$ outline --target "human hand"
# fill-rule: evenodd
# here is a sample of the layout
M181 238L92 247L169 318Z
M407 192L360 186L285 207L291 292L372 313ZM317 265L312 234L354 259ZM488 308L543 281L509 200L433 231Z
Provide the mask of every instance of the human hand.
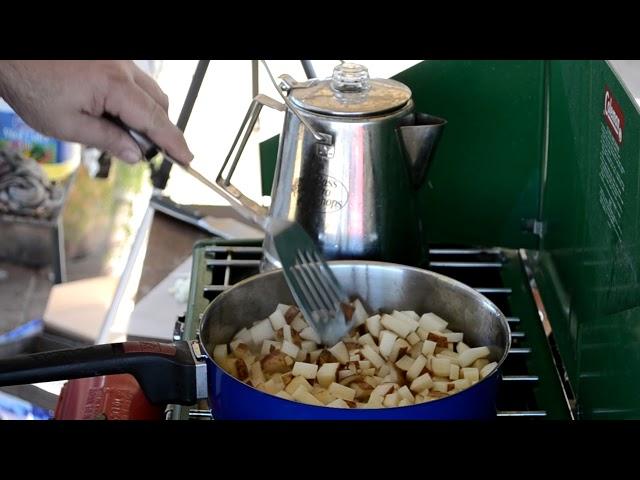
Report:
M140 69L131 61L93 61L12 60L0 62L0 94L22 119L35 129L48 136L92 146L109 152L125 161L133 163L141 158L140 149L126 132L101 116L105 113L118 117L131 128L145 134L156 144L181 163L189 163L193 158L182 133L168 118L168 99L154 80Z

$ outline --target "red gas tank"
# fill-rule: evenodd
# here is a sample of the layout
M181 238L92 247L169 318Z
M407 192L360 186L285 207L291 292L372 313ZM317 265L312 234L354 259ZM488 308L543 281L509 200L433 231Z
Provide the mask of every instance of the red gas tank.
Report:
M62 420L160 420L164 418L164 406L152 405L147 399L134 377L128 374L120 374L71 380L64 385L57 404L55 414L55 419Z

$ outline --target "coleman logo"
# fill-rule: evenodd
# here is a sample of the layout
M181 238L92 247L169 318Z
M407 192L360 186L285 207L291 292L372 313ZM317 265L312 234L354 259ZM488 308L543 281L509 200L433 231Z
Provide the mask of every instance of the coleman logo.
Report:
M624 124L624 116L620 106L613 96L609 89L605 87L604 107L604 111L603 113L606 121L618 145L622 143L622 139Z

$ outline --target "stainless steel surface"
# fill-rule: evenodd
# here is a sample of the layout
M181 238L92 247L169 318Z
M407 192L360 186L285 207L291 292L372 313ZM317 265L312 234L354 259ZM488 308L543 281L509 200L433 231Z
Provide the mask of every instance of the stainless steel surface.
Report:
M242 193L235 186L231 184L231 178L240 159L245 146L253 130L258 119L263 106L267 106L278 111L283 111L285 106L267 96L259 94L252 101L228 154L223 163L217 177L214 189L223 195L230 203L235 208L244 216L265 229L268 210ZM235 151L236 153L230 166L229 171L225 174L226 167Z
M410 171L396 136L396 128L414 123L413 101L409 101L405 107L388 115L353 119L321 116L304 110L300 114L313 124L321 125L322 131L331 132L335 140L333 146L320 145L302 128L297 118L288 111L285 116L272 192L272 201L269 213L271 217L298 222L312 237L325 257L331 259L377 259L408 264L420 263L425 254L421 238L421 229ZM264 245L266 261L274 267L280 266L272 244L267 238ZM442 129L442 125L432 125L424 128Z
M333 142L331 135L318 131L301 115L299 111L283 93L272 74L265 60L262 61L262 62L272 83L288 108L290 112L292 112L304 126L309 131L316 141L322 144L331 145Z
M202 352L199 341L194 340L190 342L191 349L194 360L196 373L196 395L198 399L206 399L208 396L208 383L207 372L206 355Z
M577 406L577 401L565 367L563 363L553 336L553 331L550 323L535 280L531 265L526 252L524 249L519 249L519 255L526 272L533 298L535 302L548 346L552 354L552 358L556 373L560 381L565 401L572 419L576 418L577 414L576 410Z
M486 345L490 350L490 360L498 362L499 367L507 356L511 344L510 329L505 317L494 304L471 288L457 281L436 273L402 265L360 261L335 261L328 263L339 282L343 284L348 295L358 296L369 311L413 310L419 313L433 312L450 322L450 329L463 332L467 343L471 345ZM202 322L200 332L205 350L210 353L214 345L229 342L237 331L259 319L265 318L274 311L278 303L292 303L293 299L281 270L275 270L243 280L219 295L210 305Z
M349 303L349 299L342 286L318 251L312 240L304 230L296 223L278 221L272 225L272 238L283 269L283 273L292 295L306 320L314 329L320 338L321 343L330 347L334 345L352 329L355 320L347 320L343 311L342 306Z
M520 348L511 348L508 353L511 354L527 354L531 353L531 348L527 347L524 347Z
M263 62L271 80L286 105L259 94L253 101L216 180L218 189L233 206L244 211L245 216L268 231L270 219L296 221L307 231L327 259L375 259L407 264L422 264L425 256L415 196L427 170L430 156L446 122L438 118L415 112L410 89L397 81L376 79L370 80L365 68L346 63L336 67L333 79L322 81L315 79L300 83L287 76L282 76L283 84L278 86L267 65ZM264 105L279 110L286 110L271 194L272 201L269 212L230 183L245 144ZM273 245L268 238L265 243L263 271L280 266ZM318 101L333 105L326 111Z
M398 81L386 79L370 79L368 71L364 66L351 63L344 63L335 67L332 77L311 83L305 88L295 88L290 95L290 100L296 107L305 111L327 116L354 117L367 117L385 114L403 108L411 99L411 90L406 86Z
M497 417L544 417L547 415L546 411L541 410L539 411L502 411L497 413Z
M536 375L504 375L502 378L503 381L522 382L534 382L539 380L539 377Z

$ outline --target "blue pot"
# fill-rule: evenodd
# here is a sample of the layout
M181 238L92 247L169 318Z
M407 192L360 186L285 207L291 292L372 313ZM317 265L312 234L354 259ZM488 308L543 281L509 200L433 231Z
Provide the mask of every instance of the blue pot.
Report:
M317 420L417 420L488 419L496 416L495 404L500 375L500 367L510 348L510 332L507 320L497 307L485 297L462 283L436 273L407 266L376 262L354 261L335 261L329 263L336 276L350 294L359 296L369 311L413 310L418 313L433 312L448 321L452 330L464 332L465 342L472 346L488 346L491 352L490 360L500 363L493 373L462 392L433 401L405 407L370 409L342 409L314 406L288 400L265 393L238 380L219 367L208 354L207 362L208 392L209 404L215 419L239 420L294 419ZM221 294L212 302L204 313L200 329L202 344L205 350L212 351L214 345L229 342L238 330L266 317L274 311L278 303L294 303L280 269L246 279Z

